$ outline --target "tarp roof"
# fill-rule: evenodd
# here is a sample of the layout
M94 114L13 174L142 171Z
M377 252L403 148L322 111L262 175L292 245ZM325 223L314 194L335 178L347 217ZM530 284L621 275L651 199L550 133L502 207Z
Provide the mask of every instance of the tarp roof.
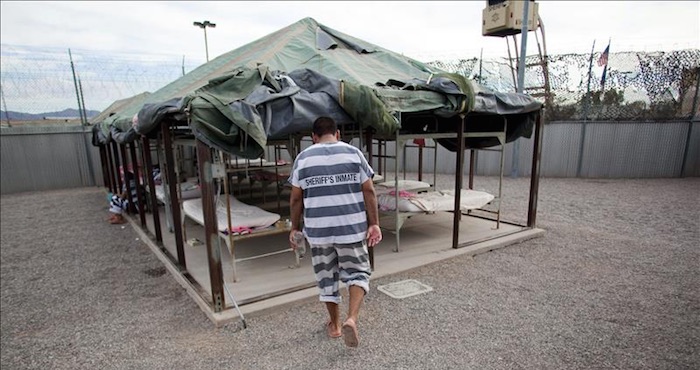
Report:
M105 109L95 116L90 119L89 122L90 125L98 124L102 122L107 119L110 115L119 113L123 110L130 105L135 105L142 104L145 100L150 94L150 92L143 92L128 98L118 100L114 102Z
M445 118L471 112L500 115L507 114L517 115L538 111L542 105L526 95L497 93L484 90L463 76L448 73L325 26L310 18L304 18L294 24L218 57L146 97L145 101L127 106L115 116L109 117L102 123L111 126L111 132L134 130L144 136L155 130L165 117L185 119L184 111L189 113L189 123L196 136L214 147L242 156L256 156L262 151L267 139L310 129L312 121L320 115L330 115L341 123L354 123L364 127L372 127L379 132L393 132L399 127L394 112L422 112ZM138 122L132 127L132 117L137 114Z

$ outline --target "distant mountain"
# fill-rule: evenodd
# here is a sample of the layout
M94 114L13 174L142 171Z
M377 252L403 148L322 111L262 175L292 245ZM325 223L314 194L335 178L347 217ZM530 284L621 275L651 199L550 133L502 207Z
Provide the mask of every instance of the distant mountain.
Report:
M0 110L0 119L6 119L18 121L24 121L48 119L67 118L79 118L80 114L77 109L69 108L62 111L40 113L36 114L20 112L10 111L5 112ZM86 110L86 114L88 119L99 114L101 112L94 110Z

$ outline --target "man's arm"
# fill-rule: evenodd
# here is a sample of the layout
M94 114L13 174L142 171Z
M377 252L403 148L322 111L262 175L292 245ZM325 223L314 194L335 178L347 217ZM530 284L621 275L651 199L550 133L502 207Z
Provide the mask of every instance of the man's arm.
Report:
M368 230L367 234L368 246L372 247L379 243L382 239L382 233L379 224L379 220L378 207L376 195L372 180L370 179L362 183L362 189L368 223Z

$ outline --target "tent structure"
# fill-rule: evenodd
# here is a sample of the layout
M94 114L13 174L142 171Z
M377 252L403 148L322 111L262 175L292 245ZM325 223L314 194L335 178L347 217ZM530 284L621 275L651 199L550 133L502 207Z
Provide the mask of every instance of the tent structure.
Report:
M126 158L124 145L142 138L142 150L149 150L149 137L164 140L167 167L172 165L171 128L186 136L195 138L200 181L212 297L210 303L218 313L225 305L220 253L211 242L216 239L212 149L243 158L259 158L270 143L309 135L313 121L320 116L331 116L342 127L365 142L371 159L372 138L397 142L397 169L399 143L414 137L433 137L440 145L457 154L453 240L453 247L457 248L459 224L464 150L499 145L536 133L527 227L534 227L540 152L542 104L529 96L521 94L493 92L460 75L446 72L327 27L310 18L305 18L285 28L217 57L153 93L133 101L98 123L93 133L93 144L101 147L115 143L122 146L122 158ZM182 271L186 271L182 234L176 222L177 261ZM165 167L172 204L178 204L176 184L172 169ZM103 161L120 158L114 145L113 151L105 150ZM161 241L157 212L153 212L157 240ZM150 155L142 155L144 165L150 170ZM178 207L172 207L173 219L180 219ZM132 164L137 159L132 147ZM142 211L141 222L145 227L146 222Z
M110 116L119 112L129 105L142 103L150 94L150 92L143 92L128 98L118 100L114 102L101 112L97 115L93 117L89 120L89 124L93 125L101 123L106 120Z
M268 139L280 138L292 133L309 130L314 119L322 114L331 116L340 124L354 124L365 128L372 127L377 133L390 134L400 127L406 129L406 122L398 123L397 113L429 115L443 121L442 131L455 131L449 120L461 114L471 114L470 124L488 124L489 116L510 116L508 141L530 135L535 116L541 108L541 104L527 95L489 91L461 75L448 73L325 26L310 18L305 18L276 32L215 58L143 99L125 107L115 115L102 121L102 132L126 133L132 128L141 135L151 134L165 118L187 121L196 136L211 146L239 156L254 158L260 155ZM445 147L452 150L456 147L447 140L440 140ZM471 140L471 147L488 146L477 140ZM138 123L132 124L133 116L138 114Z

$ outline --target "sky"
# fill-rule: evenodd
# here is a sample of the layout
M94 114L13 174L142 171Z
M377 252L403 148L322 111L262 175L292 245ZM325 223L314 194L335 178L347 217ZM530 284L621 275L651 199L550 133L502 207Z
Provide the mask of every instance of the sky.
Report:
M30 112L48 112L75 105L75 90L65 50L72 49L88 108L102 110L113 102L146 91L154 91L169 82L206 61L204 30L192 24L207 20L217 25L207 29L209 59L238 48L307 17L336 30L424 62L478 58L483 53L484 60L508 57L508 48L504 38L482 35L482 12L487 6L487 1L108 1L0 1L0 42L3 110ZM544 28L548 55L589 54L595 41L595 53L601 53L610 41L610 53L629 51L668 51L684 49L700 49L700 1L602 1L538 0L539 14ZM537 53L537 44L533 33L529 33L527 55ZM54 49L53 54L42 57L43 48ZM85 59L91 56L100 60L91 64ZM133 64L135 57L143 61L142 65ZM101 74L91 79L91 73Z
M141 1L135 2L117 1L4 1L0 2L0 40L2 44L156 54L169 54L205 58L204 31L192 23L207 20L216 24L216 28L206 28L210 59L255 40L306 17L312 17L322 24L393 51L424 61L446 57L475 58L483 51L484 57L502 57L507 55L507 44L502 38L481 36L482 14L486 1L246 1ZM611 51L665 51L700 47L700 1L605 1L539 0L539 14L545 27L547 54L589 53L594 39L600 51L611 39ZM536 42L529 42L528 53L536 52Z

